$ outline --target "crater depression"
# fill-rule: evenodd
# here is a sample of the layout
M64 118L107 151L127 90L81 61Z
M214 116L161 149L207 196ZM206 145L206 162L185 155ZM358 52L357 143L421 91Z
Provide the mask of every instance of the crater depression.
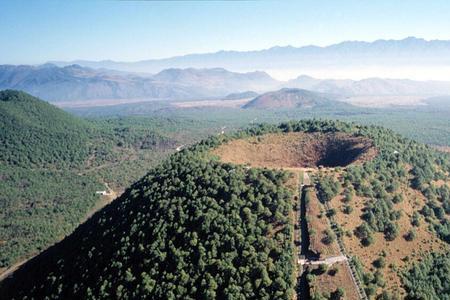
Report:
M314 133L292 132L290 133L279 133L269 134L243 139L234 140L220 146L217 149L213 150L213 154L218 156L223 162L248 165L254 167L281 168L303 168L323 166L324 167L344 167L350 164L363 162L376 157L377 151L370 139L345 133Z

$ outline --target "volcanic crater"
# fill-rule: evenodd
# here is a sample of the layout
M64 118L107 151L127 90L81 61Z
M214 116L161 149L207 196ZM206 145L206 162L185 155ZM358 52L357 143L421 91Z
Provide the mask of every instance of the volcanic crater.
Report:
M328 133L320 133L292 132L290 133L277 133L230 141L213 150L213 154L218 156L222 162L248 165L252 167L283 168L315 168L321 166L330 168L335 167L344 167L351 164L360 163L374 158L377 154L377 150L372 141L368 138L340 132Z

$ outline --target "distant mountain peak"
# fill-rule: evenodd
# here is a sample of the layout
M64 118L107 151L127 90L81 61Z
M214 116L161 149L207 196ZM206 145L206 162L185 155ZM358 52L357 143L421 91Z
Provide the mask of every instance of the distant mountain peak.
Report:
M49 68L57 68L57 65L53 63L44 63L46 64L38 65L37 67L42 69Z
M272 78L265 72L257 71L245 73L231 72L223 68L174 68L166 69L154 75L147 75L143 76L136 74L132 75L106 69L101 70L74 64L60 67L50 64L42 66L18 66L0 65L0 89L16 89L25 91L43 99L56 102L79 100L143 98L163 100L186 100L223 97L231 93L239 93L251 90L259 92L278 87L280 83Z

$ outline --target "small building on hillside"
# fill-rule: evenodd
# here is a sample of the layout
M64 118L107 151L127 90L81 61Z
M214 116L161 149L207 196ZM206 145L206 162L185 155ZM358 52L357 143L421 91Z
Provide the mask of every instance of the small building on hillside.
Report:
M101 191L96 191L96 194L104 196L108 196L110 194L105 190Z

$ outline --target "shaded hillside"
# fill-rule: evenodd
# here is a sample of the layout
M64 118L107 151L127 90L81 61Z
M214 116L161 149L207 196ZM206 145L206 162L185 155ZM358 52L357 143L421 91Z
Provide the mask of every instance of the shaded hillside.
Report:
M22 90L46 100L55 102L73 100L105 99L138 98L146 97L163 99L174 98L194 97L199 96L198 91L190 90L184 87L168 83L155 82L150 78L107 70L101 71L79 66L80 65L72 65L61 68L50 64L39 66L16 66L6 65L0 66L0 89L11 89Z
M317 93L306 90L298 89L289 89L285 88L278 91L265 93L255 98L242 107L246 109L252 108L263 109L290 108L309 108L320 107L333 104L338 102L331 100L322 94Z
M6 299L28 297L41 298L45 297L70 299L91 298L109 299L114 298L180 298L189 299L208 298L291 299L294 285L292 222L292 200L289 190L284 186L288 177L284 172L265 169L254 169L220 162L211 150L235 139L243 139L273 133L282 135L289 132L344 133L348 136L370 139L378 151L376 156L362 164L339 170L343 183L325 173L318 173L316 184L320 200L325 203L336 196L342 184L351 194L366 195L364 219L357 219L365 224L355 232L355 238L368 248L371 236L379 235L391 243L399 239L398 230L401 214L391 208L399 198L400 184L428 196L421 212L426 218L419 220L434 228L429 235L448 243L448 220L446 216L450 201L445 187L437 189L434 184L439 180L448 181L449 158L421 145L379 127L366 127L332 121L302 121L286 123L279 126L269 125L256 126L230 136L214 136L174 155L133 185L117 200L94 216L67 238L28 263L0 286L0 292ZM384 287L381 272L371 273L371 262L357 269L368 291Z
M38 66L26 66L0 65L0 89L13 89L25 91L35 96L54 102L77 100L104 99L127 99L134 98L167 100L180 99L195 99L211 97L221 97L232 92L243 92L249 90L264 90L277 86L278 82L264 72L238 73L230 72L220 68L210 69L168 69L154 75L131 74L108 70L99 70L73 65L60 67L50 64Z

